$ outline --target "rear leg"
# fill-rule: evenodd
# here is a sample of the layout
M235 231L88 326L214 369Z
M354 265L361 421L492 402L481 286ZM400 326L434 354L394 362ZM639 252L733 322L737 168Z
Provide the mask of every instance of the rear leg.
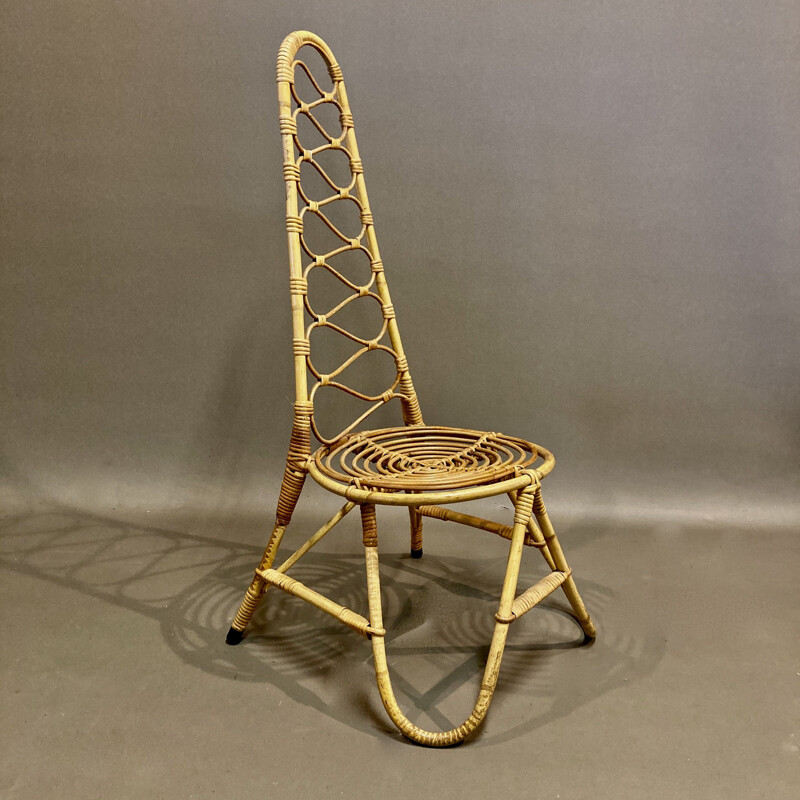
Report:
M408 507L411 529L411 545L410 554L412 558L417 559L421 558L423 554L423 539L422 535L423 517L418 512L415 507L410 506Z

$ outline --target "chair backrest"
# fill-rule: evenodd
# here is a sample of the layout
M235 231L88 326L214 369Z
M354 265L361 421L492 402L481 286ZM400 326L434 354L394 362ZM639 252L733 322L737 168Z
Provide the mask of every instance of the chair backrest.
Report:
M402 345L378 247L351 115L341 70L327 44L312 32L298 31L288 35L281 45L277 62L280 131L282 135L286 192L286 222L289 250L295 377L295 433L303 434L308 425L319 441L330 444L355 428L372 413L395 398L400 400L405 425L422 425L422 417ZM343 392L367 404L366 410L332 436L320 430L319 398L324 390ZM346 369L376 356L393 359L390 384L379 393L349 387ZM342 363L324 370L316 360L320 335L325 333L348 346ZM345 296L326 311L309 294L309 285L326 276ZM373 330L358 335L348 329L347 319L355 310L364 311L363 305L371 303L378 320ZM328 76L314 75L311 66L302 60L301 48L312 49L324 59ZM346 230L348 211L356 224ZM302 82L310 96L302 96L298 84ZM316 242L326 235L330 242L320 245Z

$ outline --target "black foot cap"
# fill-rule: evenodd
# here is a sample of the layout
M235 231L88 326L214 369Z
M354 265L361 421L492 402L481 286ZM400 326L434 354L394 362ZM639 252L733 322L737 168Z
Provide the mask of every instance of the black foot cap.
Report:
M231 627L228 632L226 638L226 644L231 645L236 645L240 644L243 638L243 632Z
M412 559L419 559L423 556L423 551L420 547L420 549L411 549L410 554Z

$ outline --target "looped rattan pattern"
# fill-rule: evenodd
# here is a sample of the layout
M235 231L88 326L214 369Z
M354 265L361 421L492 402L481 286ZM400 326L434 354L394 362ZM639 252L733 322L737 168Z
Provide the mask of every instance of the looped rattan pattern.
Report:
M423 423L418 402L394 325L395 313L390 299L374 234L374 222L365 190L362 162L358 156L352 118L340 69L322 43L311 37L288 38L289 46L281 51L278 66L278 81L288 84L290 104L281 111L280 128L284 138L284 177L290 188L290 210L286 217L289 237L297 236L298 256L310 259L306 264L298 263L290 284L291 293L299 298L310 321L303 335L309 345L295 344L295 356L304 357L306 368L315 381L307 390L307 397L313 403L321 386L335 388L370 405L365 412L333 437L327 437L321 433L314 415L309 419L312 430L318 441L331 444L355 428L375 410L392 399L399 398L402 402L404 422L413 426ZM357 360L372 350L380 350L395 358L396 374L390 386L374 395L361 392L337 378ZM314 331L324 326L350 340L356 351L337 367L323 372L314 363L310 339ZM377 335L368 340L357 336L333 319L350 304L365 298L378 303L383 324ZM343 284L351 293L328 311L314 308L309 300L308 287L312 273L324 270ZM336 268L336 257L351 250L364 253L372 267L367 283L354 283ZM356 236L346 236L329 217L331 205L342 202L355 204L362 228ZM306 236L306 223L312 215L339 241L336 247L324 253L315 252ZM329 175L317 156L329 150L342 151L349 165L349 180L342 186ZM327 60L332 89L327 92L308 64L295 52L305 46L317 50ZM303 183L301 167L304 163L314 170L331 192L327 197L313 200ZM324 142L310 150L301 140L298 129L298 116L306 117ZM329 131L314 112L326 106L337 109L341 131ZM302 73L316 95L310 102L299 95L294 81L298 73Z
M389 428L360 432L347 437L332 447L323 447L314 455L318 468L329 477L342 482L383 491L455 489L503 480L530 466L539 455L536 445L525 440L496 433L446 427L423 426Z

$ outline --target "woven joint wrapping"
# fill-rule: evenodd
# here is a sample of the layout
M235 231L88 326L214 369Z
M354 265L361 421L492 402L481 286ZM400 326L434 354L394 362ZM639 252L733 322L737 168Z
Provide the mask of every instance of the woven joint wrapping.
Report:
M341 622L359 631L366 636L369 626L368 622L360 615L350 609L343 607L339 612L338 617Z
M295 424L293 428L287 460L289 466L299 472L305 473L306 468L306 462L310 453L310 424L306 425L302 424L303 420L301 419L299 424Z
M398 387L404 398L402 402L403 420L406 425L419 425L423 424L423 420L417 396L410 375L405 369L401 375Z
M277 82L292 82L294 78L294 69L293 64L294 56L297 51L304 43L302 38L297 33L293 33L286 37L280 48L277 60Z
M298 472L290 468L287 457L287 466L285 469L277 506L276 517L276 522L278 525L287 526L290 522L305 480L305 473Z
M301 176L299 167L293 163L284 163L283 167L284 181L299 181Z
M517 495L515 506L515 511L514 520L515 524L527 525L531 516L534 500L534 491L529 487L524 487Z
M546 514L546 509L543 501L541 489L540 487L536 487L535 494L533 505L533 512L538 516Z
M424 506L425 516L439 519L444 521L448 521L448 511L446 508L439 506Z
M308 339L302 338L295 338L293 341L293 352L295 356L301 356L306 357L310 355L310 343Z
M297 134L297 125L296 121L293 117L285 116L281 116L279 119L280 134L296 136Z
M232 627L237 630L242 631L246 628L259 604L264 593L265 587L263 583L258 583L254 589L253 585L249 587L232 623Z
M424 425L423 420L418 400L415 395L411 400L404 400L402 403L402 413L404 424L409 425Z
M308 283L306 277L290 277L290 291L292 294L303 295L303 296L307 295L308 289Z
M377 535L377 522L375 506L370 504L362 504L360 507L362 523L363 541L364 547L377 547L378 542Z
M311 430L310 419L313 412L313 405L307 401L297 401L294 406L295 413L284 475L277 507L276 520L279 525L288 525L290 521L305 480L307 470L306 462L311 450Z

